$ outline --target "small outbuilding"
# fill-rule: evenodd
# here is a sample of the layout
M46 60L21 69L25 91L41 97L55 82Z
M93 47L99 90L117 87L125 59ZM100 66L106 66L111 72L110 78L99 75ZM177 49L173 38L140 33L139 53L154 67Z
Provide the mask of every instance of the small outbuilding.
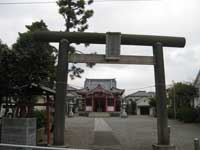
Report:
M136 107L134 111L135 111L137 115L153 115L154 113L154 109L150 106L149 102L150 104L151 97L152 99L155 95L155 93L154 92L138 91L136 92L126 96L125 98L129 106L130 105L133 103L137 104L136 105Z

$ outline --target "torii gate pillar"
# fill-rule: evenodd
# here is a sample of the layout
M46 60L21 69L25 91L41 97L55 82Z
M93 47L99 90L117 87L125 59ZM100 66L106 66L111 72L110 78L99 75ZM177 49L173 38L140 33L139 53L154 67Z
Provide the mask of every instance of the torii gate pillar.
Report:
M54 145L64 145L64 138L65 120L65 105L66 97L67 85L68 67L68 59L67 61L68 55L69 44L68 40L64 39L61 39L59 45L58 62L56 76L56 95L55 106L55 110L54 129Z
M168 120L166 104L166 96L165 77L164 65L163 52L163 47L162 43L158 42L153 45L153 48L154 61L155 83L156 92L157 108L157 127L158 141L158 145L169 145L168 130Z

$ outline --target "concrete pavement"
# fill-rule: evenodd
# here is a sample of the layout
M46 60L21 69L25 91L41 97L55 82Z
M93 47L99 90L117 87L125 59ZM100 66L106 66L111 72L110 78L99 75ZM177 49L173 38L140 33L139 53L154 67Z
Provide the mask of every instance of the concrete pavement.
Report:
M84 117L66 118L66 144L73 148L83 148L100 149L111 150L109 149L116 150L122 149L129 150L152 150L152 144L157 143L157 123L156 118L145 116L130 116L126 119L122 119L118 117L102 118L90 118ZM193 138L200 138L200 124L185 124L179 121L169 120L169 124L171 127L171 143L173 143L177 146L177 150L193 150Z

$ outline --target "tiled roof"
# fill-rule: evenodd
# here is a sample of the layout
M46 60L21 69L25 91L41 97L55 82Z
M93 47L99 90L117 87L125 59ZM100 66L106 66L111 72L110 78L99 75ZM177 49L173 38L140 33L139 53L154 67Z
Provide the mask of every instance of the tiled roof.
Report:
M124 89L120 89L116 88L113 87L113 89L112 87L110 91L113 93L120 93L122 95L123 94L125 90Z
M123 89L113 88L112 88L108 90L104 88L100 85L96 85L98 86L90 90L89 88L84 88L77 91L77 93L82 94L86 94L86 95L95 93L102 92L108 94L118 94L122 95L124 92L124 90Z
M90 90L94 89L95 88L99 85L101 85L104 89L109 90L114 87L116 88L117 84L116 86L116 80L114 79L86 79L84 85L84 87L89 89Z
M136 92L126 96L127 97L151 97L155 95L155 93L153 92L139 91Z
M77 89L69 85L67 85L67 91L77 91Z
M87 93L87 95L95 93L99 93L100 92L108 94L113 94L111 92L105 89L100 85L97 86L97 87L91 90Z

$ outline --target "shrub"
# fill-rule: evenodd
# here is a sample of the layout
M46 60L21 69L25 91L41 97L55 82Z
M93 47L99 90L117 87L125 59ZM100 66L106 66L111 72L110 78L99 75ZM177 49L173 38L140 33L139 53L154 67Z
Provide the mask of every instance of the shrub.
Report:
M132 114L132 105L131 104L127 104L126 110L127 114L130 114L128 115Z
M119 117L120 116L120 112L110 112L110 116L113 117Z
M168 108L168 118L174 118L174 112L173 108Z
M46 123L46 111L42 110L34 110L33 114L33 118L34 116L37 120L37 129L44 127L45 127Z
M86 117L90 116L89 115L89 113L87 112L79 112L79 116Z
M132 114L135 115L136 115L136 109L137 105L135 101L133 101L131 102L132 110Z
M193 108L185 107L181 107L183 108L178 109L177 114L177 118L187 123L195 122L196 118L197 118L197 114L195 109Z
M196 114L197 116L195 122L200 123L200 107L197 107L196 110Z

